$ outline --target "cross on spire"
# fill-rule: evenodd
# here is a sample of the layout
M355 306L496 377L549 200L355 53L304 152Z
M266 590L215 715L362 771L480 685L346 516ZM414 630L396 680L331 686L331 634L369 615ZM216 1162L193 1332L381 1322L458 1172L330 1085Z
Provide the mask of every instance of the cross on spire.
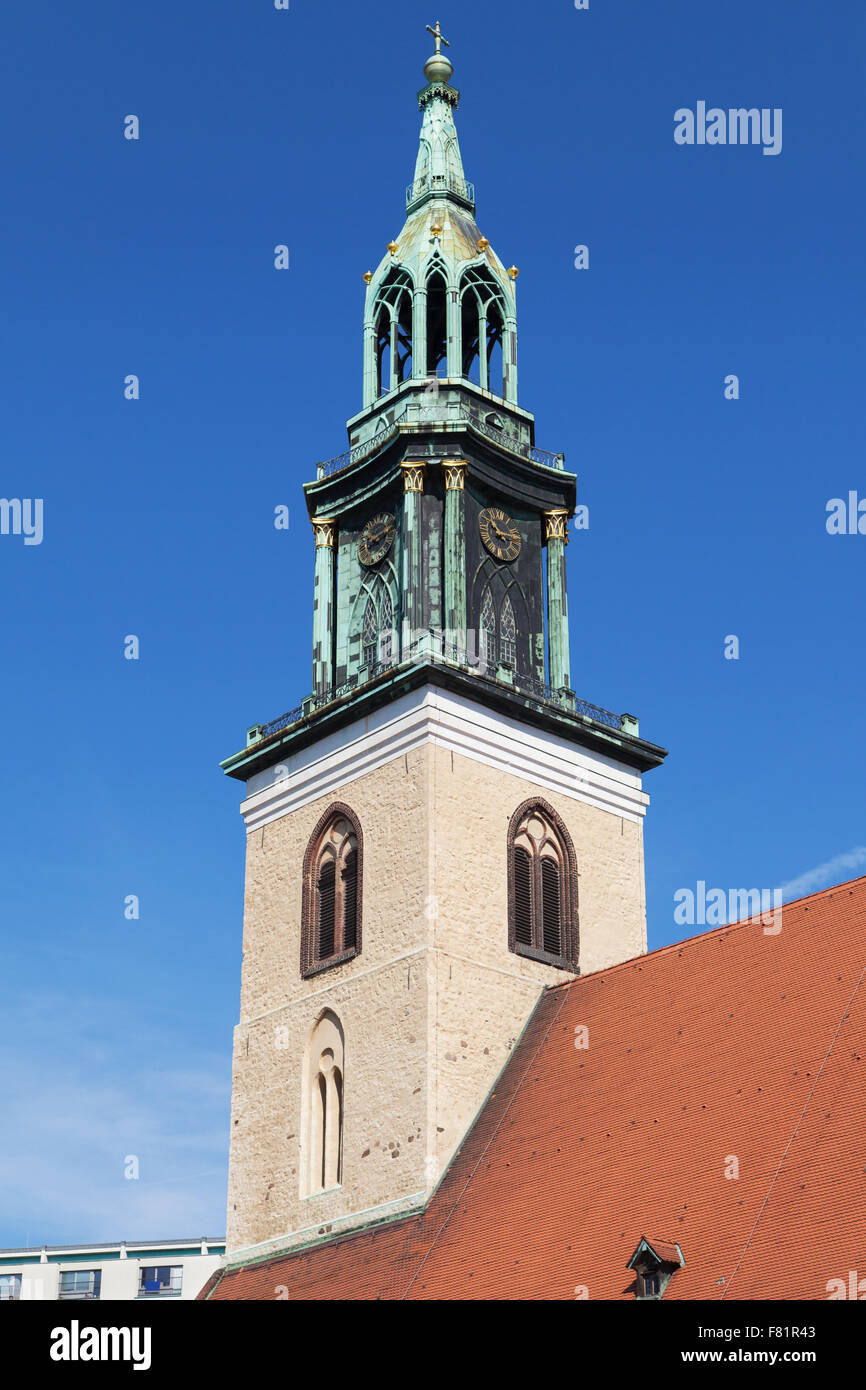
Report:
M437 20L434 28L427 24L426 29L434 36L435 42L435 51L437 55L441 53L441 45L444 43L446 47L450 46L450 42L441 35L440 22Z

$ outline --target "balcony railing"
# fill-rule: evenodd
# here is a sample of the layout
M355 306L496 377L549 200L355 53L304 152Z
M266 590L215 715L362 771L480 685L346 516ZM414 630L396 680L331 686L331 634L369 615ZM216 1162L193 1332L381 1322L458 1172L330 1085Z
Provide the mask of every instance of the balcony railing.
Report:
M407 659L401 661L390 659L366 665L360 678L355 676L339 686L317 695L310 695L300 704L269 723L252 727L248 732L248 746L253 746L299 723L318 711L368 684L387 672L396 670L399 665L406 668L423 660L459 670L500 689L505 685L541 704L576 714L621 733L626 717L577 698L571 690L555 689L534 677L514 672L504 678L497 674L501 667L483 656L475 663L468 661L466 649L452 643L443 643L435 633L425 634L423 645L416 641ZM637 733L637 723L629 717L632 732Z
M444 411L438 404L436 396L432 394L421 401L408 401L397 417L368 440L337 456L316 464L317 480L332 476L353 464L373 455L398 434L402 425L447 423L454 428L467 425L498 443L507 450L540 465L560 471L565 470L565 455L531 446L520 438L516 432L506 426L500 428L488 423L481 411L471 407L452 415L446 400Z
M406 205L408 210L418 200L428 196L444 195L451 193L467 203L474 205L475 199L474 184L450 175L434 175L420 178L406 188Z
M396 419L385 425L371 438L340 455L323 462L317 462L317 479L330 476L341 471L356 462L378 451L387 442L398 433L400 420L405 414L405 407Z

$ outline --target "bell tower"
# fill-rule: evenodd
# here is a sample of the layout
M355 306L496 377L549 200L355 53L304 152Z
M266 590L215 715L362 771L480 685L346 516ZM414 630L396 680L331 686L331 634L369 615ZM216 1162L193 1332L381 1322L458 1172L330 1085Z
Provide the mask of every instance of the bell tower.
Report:
M305 491L314 542L312 691L282 718L248 729L247 746L221 765L243 783L247 849L241 1006L234 1047L228 1229L228 1252L249 1261L422 1207L489 1092L545 986L636 956L646 949L642 825L648 802L641 775L664 760L664 750L639 737L638 720L579 700L571 687L565 557L577 483L562 455L536 447L534 416L517 401L517 267L506 268L476 222L475 189L465 177L454 118L459 99L438 22L418 101L422 115L419 149L402 229L365 281L362 409L347 422L348 450L318 466Z

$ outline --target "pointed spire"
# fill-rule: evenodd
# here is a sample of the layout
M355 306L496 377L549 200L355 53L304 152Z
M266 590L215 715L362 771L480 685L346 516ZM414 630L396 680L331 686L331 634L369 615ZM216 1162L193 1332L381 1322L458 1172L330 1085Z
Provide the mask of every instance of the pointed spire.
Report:
M418 93L419 108L424 111L414 181L407 191L407 211L411 212L432 197L453 197L459 203L474 212L474 188L465 178L453 112L459 104L459 92L449 85L454 66L442 51L442 45L450 46L437 21L435 27L425 26L435 40L435 51L423 66L428 85Z

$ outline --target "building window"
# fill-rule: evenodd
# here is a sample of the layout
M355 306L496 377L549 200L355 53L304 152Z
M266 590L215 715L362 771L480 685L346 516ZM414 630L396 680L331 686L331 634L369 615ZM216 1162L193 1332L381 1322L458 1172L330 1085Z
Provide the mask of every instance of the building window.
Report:
M574 972L578 972L578 937L576 860L570 836L554 808L540 798L522 803L513 816L509 827L507 847L508 859L509 947L515 953Z
M481 593L479 613L479 665L495 674L498 662L507 663L513 670L517 670L517 646L518 630L512 595L503 592L504 585L495 578L491 583L486 583ZM513 586L514 595L520 604L519 586Z
M140 1268L139 1285L139 1296L179 1295L182 1290L182 1282L183 1266L157 1266L155 1267L144 1267Z
M15 1274L0 1274L0 1301L7 1300L20 1300L21 1282L22 1278L21 1274L13 1273Z
M306 1055L303 1104L304 1128L302 1143L304 1155L301 1178L301 1196L312 1196L340 1186L342 1181L343 1124L344 1106L344 1043L342 1026L334 1012L327 1010L320 1015L311 1033Z
M413 298L410 277L403 271L391 271L380 289L374 314L376 351L377 395L387 394L412 376L412 340Z
M480 613L480 630L479 653L482 666L488 667L495 666L497 659L496 624L495 610L490 587L486 586L483 594Z
M334 803L319 820L309 842L304 861L301 945L301 974L306 977L327 968L341 964L358 954L361 948L361 924L363 840L360 824L353 812L342 803Z
M101 1270L78 1270L61 1272L59 1299L99 1299L101 1286Z
M371 665L375 663L377 659L378 631L378 623L375 603L371 596L367 601L364 613L362 628L362 664Z
M361 664L369 667L379 664L390 664L393 658L395 633L394 628L394 605L388 584L380 574L376 579L373 588L367 590L368 597L364 608L361 629Z
M514 613L510 599L507 594L503 601L500 612L500 631L499 654L501 661L509 663L512 668L516 667L516 625Z
M685 1262L680 1244L642 1237L638 1247L628 1264L627 1268L635 1271L635 1295L638 1300L658 1301L662 1298L670 1278Z
M427 283L426 351L427 355L427 377L447 375L448 330L447 325L447 290L444 276L437 271L429 276Z
M487 267L475 266L468 269L462 277L459 292L461 304L461 351L463 376L499 397L503 396L502 361L501 345L503 333L504 309L501 291Z
M393 657L393 607L389 589L384 585L380 608L380 637L378 659L381 663L390 663Z

